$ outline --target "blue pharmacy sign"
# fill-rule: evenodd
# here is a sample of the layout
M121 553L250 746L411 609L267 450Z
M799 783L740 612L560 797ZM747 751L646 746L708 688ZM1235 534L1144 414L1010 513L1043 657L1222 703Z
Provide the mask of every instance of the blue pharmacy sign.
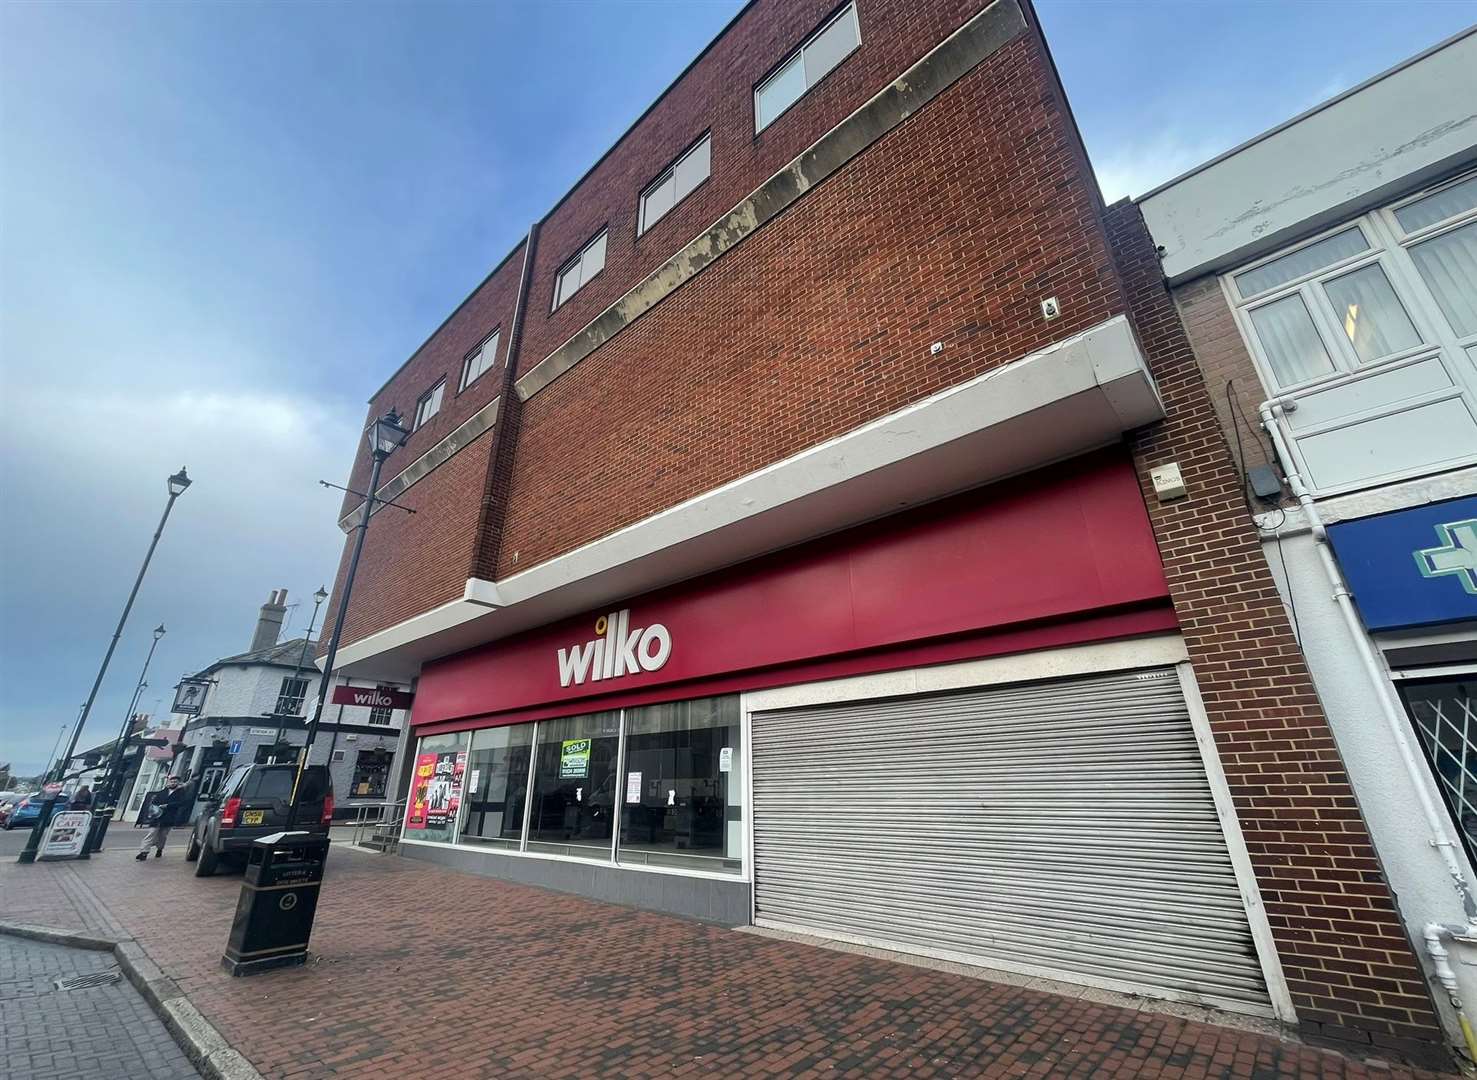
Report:
M1329 526L1328 536L1368 629L1383 630L1463 620L1477 620L1477 498L1463 498Z

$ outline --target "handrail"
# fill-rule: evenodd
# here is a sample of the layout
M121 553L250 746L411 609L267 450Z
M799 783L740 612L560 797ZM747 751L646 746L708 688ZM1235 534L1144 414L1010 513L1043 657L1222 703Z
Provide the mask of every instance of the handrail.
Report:
M352 842L355 846L361 846L367 831L371 839L394 839L394 829L398 827L406 802L405 798L397 801L385 801L377 803L367 803L356 806L356 815L353 825L354 830Z

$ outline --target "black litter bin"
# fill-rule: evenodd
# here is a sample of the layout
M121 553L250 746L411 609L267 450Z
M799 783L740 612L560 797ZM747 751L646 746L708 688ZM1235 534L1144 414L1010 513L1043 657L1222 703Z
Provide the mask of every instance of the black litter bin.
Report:
M222 965L233 975L243 976L278 967L301 965L305 962L329 845L329 836L296 831L272 834L252 842L242 890Z

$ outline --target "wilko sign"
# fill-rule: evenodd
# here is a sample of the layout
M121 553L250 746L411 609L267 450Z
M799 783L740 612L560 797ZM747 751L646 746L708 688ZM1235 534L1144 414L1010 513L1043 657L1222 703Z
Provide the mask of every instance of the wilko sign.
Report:
M563 687L619 677L640 671L653 672L662 668L670 657L672 645L670 632L659 622L646 627L630 628L630 609L625 609L598 617L595 623L595 638L582 644L556 650L560 683Z
M361 706L370 708L409 709L413 701L413 694L387 688L377 687L358 687L347 685L340 685L335 688L332 698L334 704Z

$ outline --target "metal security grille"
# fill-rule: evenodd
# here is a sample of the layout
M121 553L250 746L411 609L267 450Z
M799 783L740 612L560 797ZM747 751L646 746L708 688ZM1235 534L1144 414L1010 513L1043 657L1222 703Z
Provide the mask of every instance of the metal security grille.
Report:
M1079 982L1270 1015L1270 1005L1243 905L1180 687L1172 669L761 713L753 716L753 792L756 920Z
M1477 707L1473 701L1471 691L1477 679L1443 680L1401 685L1401 693L1415 729L1448 807L1457 823L1470 858L1477 852Z

